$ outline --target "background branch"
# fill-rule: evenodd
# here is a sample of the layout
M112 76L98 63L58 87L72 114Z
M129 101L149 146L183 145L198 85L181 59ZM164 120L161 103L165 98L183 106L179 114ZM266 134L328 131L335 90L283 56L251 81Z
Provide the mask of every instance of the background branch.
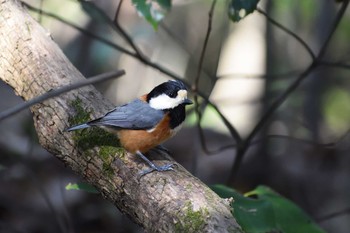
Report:
M298 88L302 81L306 79L306 77L323 63L318 62L322 59L332 37L338 25L344 14L349 2L348 0L347 0L342 3L342 5L333 23L330 31L325 42L321 47L320 53L314 58L312 62L298 78L277 98L273 102L260 119L256 125L245 140L238 147L237 154L234 161L231 172L229 180L230 183L234 181L244 156L251 143L253 139L269 121L270 118L292 93ZM314 56L309 46L307 46L305 42L289 30L284 27L277 22L273 22L276 26L285 31L300 42L309 53L313 57ZM269 16L268 20L271 22L271 18ZM263 15L267 16L266 14Z
M137 59L146 65L155 69L171 78L178 80L182 80L186 84L187 88L191 86L186 80L168 69L152 61L144 55L124 29L120 26L118 18L120 10L122 5L122 0L118 5L115 17L116 25L114 28L113 22L106 16L104 12L97 8L93 3L89 2L85 3L96 9L99 13L104 15L105 20L107 20L109 25L113 25L112 28L123 36L132 48L134 48L134 52L131 52L120 46L106 39L84 29L63 19L59 16L45 11L41 11L42 14L51 17L60 21L74 28L82 33L103 43L119 51ZM236 142L240 142L241 138L238 132L235 128L229 121L221 112L219 108L209 100L209 97L200 90L197 90L197 94L201 96L209 106L211 106L217 111L218 115L229 131L232 137ZM39 12L40 10L27 4L28 3L22 3L26 6L31 10Z
M102 74L83 80L79 81L76 83L65 86L59 88L45 93L39 96L17 105L11 108L0 113L0 121L21 111L35 104L37 104L51 98L55 97L72 90L92 84L94 84L108 80L113 78L117 78L125 74L126 73L122 70L118 71L114 71Z
M203 46L202 48L198 66L196 75L192 86L192 90L194 94L194 98L195 110L197 117L197 127L199 134L201 145L203 150L208 154L210 154L210 152L207 147L206 144L203 130L201 126L202 116L202 114L198 97L199 84L201 75L202 68L205 56L205 54L212 27L212 22L213 14L217 0L213 0L208 14L208 20L207 31L204 40ZM196 171L196 167L194 165L194 171ZM195 161L193 164L196 165Z
M67 93L56 98L52 98L31 107L34 121L39 140L42 146L96 187L105 198L116 205L120 210L128 215L133 221L142 226L149 232L161 231L166 232L172 232L176 230L186 232L241 232L240 228L233 217L230 211L229 201L220 198L204 184L190 174L178 164L175 172L152 173L138 180L137 174L145 165L119 148L112 149L105 145L97 147L93 143L89 148L78 146L84 132L68 133L63 131L77 115L82 114L92 117L100 116L113 107L105 98L90 86L81 89ZM18 1L10 0L0 0L0 6L1 38L7 38L0 41L0 78L14 88L17 94L28 100L64 85L84 79L82 75L77 71L43 29L27 14ZM193 219L187 215L195 213L197 224L193 224ZM157 163L165 163L164 159L158 158ZM96 136L106 137L99 131ZM94 134L93 130L87 132L90 136Z

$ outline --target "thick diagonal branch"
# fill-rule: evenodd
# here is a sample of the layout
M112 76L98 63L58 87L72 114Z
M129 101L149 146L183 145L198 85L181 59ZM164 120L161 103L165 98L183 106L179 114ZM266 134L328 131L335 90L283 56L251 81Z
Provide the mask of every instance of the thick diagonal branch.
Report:
M99 117L113 106L100 95L93 87L89 86L45 101L31 108L37 133L41 144L45 148L96 187L104 197L113 203L133 220L150 232L242 232L230 212L229 201L220 198L201 182L190 174L179 165L174 172L153 173L138 179L137 173L143 168L144 164L133 156L126 154L123 149L109 146L110 136L105 136L106 140L98 133L92 131L73 133L63 132L68 125L87 117ZM27 100L62 86L75 82L84 78L72 65L53 41L48 33L29 16L18 1L12 0L0 0L0 78L10 85L18 95ZM88 140L97 135L101 140ZM157 160L158 164L166 161ZM94 145L98 142L99 146Z

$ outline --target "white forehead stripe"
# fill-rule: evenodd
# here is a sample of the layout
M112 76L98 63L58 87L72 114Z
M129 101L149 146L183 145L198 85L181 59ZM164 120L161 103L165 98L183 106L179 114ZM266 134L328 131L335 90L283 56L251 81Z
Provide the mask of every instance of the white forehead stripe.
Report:
M179 90L178 92L178 96L179 96L185 99L186 97L187 99L187 91L185 90Z
M150 106L153 108L161 110L166 109L171 109L176 107L182 103L187 97L187 91L185 90L179 90L176 98L172 98L165 94L162 94L156 97L151 99L149 102Z

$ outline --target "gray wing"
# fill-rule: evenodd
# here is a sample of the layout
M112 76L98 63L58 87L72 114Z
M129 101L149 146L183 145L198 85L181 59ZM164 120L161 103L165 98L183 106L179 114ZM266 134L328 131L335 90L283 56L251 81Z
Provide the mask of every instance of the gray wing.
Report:
M127 104L120 106L109 112L104 116L95 120L86 123L91 126L102 126L113 127L123 129L150 129L156 126L161 120L165 116L163 111L152 108L145 102L138 99Z

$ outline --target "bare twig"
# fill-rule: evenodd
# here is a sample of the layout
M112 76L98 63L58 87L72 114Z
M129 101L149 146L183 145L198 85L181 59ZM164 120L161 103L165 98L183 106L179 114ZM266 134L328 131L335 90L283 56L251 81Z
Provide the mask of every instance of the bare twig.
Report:
M204 134L204 133L201 126L202 115L198 98L199 81L201 76L201 72L204 60L206 50L210 34L211 33L212 23L213 14L217 0L213 0L208 15L208 23L207 30L204 41L202 49L198 66L197 71L194 82L192 88L194 95L195 110L197 115L198 120L197 121L197 126L199 133L201 144L203 149L206 153L210 154L210 153L206 145Z
M314 69L317 65L314 63L312 63L290 86L283 92L281 96L276 99L261 118L248 136L238 148L236 156L233 165L230 176L230 181L234 181L233 180L237 173L243 158L251 142L256 135L263 127L267 123L270 118L280 106L287 98L299 85Z
M299 142L305 144L307 144L313 146L319 146L331 148L336 146L337 144L337 142L325 143L319 143L311 140L298 138L292 136L286 135L266 135L265 137L252 141L250 145L255 145L264 142L267 138L268 140L273 139L279 139L292 141Z
M137 55L140 61L144 62L144 63L148 60L132 39L121 26L119 23L119 16L120 12L123 2L123 0L120 0L119 4L118 5L114 19L114 26L115 26L117 30L123 37L133 49ZM97 8L96 5L95 7Z
M251 141L250 145L248 146L253 146L266 141L266 139L269 140L273 139L278 140L288 140L310 145L314 147L318 147L333 148L337 147L350 133L350 128L347 132L340 137L334 142L326 143L319 143L311 140L293 137L294 136L284 135L267 135L261 138ZM237 148L237 144L229 144L215 149L212 149L206 153L210 154L208 155L212 155L217 154L226 150L231 149Z
M78 88L92 84L105 81L112 78L116 78L121 76L125 74L124 70L119 70L101 74L84 80L78 82L70 85L64 86L55 90L50 91L45 93L46 94L41 95L30 100L17 105L11 108L0 113L0 121L21 111L33 105L44 101L48 99Z
M38 22L41 23L42 23L42 12L43 4L43 0L40 0L39 11Z
M121 0L118 6L115 16L114 21L116 26L118 30L124 37L131 47L135 50L137 58L146 65L151 67L176 80L181 80L185 83L188 88L189 84L184 80L180 77L171 71L163 67L158 64L153 62L141 53L140 50L130 37L121 26L118 19L119 17L121 6L123 0ZM236 142L240 142L241 138L237 131L232 125L220 111L217 106L210 102L208 97L203 93L199 90L197 89L196 91L198 95L199 95L210 105L217 111L221 119L225 125L228 129L231 135ZM216 5L213 2L212 7ZM209 34L211 29L210 27L209 32ZM211 25L211 21L209 24ZM198 66L202 67L202 65ZM205 44L207 43L206 41Z
M331 39L341 20L342 19L345 12L350 1L348 0L344 0L341 6L331 27L331 29L323 45L320 50L319 55L318 53L317 59L320 60L322 59L326 52Z
M228 232L242 232L230 210L229 201L221 198L206 186L180 167L175 172L159 173L152 173L140 180L136 177L143 165L132 156L127 156L124 150L109 150L100 157L101 150L94 148L79 147L73 134L62 132L58 125L64 121L68 121L70 117L67 113L67 106L76 107L84 106L89 109L83 113L95 112L94 116L99 115L111 107L111 103L105 101L98 91L92 88L84 89L73 95L68 95L59 102L45 101L43 108L33 108L36 130L41 145L75 171L81 175L101 192L102 196L111 202L138 224L143 226L147 232L161 231L165 232L184 231L194 224L195 220L188 218L188 210L195 210L197 219L202 221L197 225L195 231L206 232ZM1 28L1 36L5 38L0 40L0 46L3 50L2 57L6 58L8 54L16 59L4 63L2 67L2 78L13 87L16 93L27 99L40 95L43 91L56 88L59 83L63 83L61 76L65 76L80 79L81 75L66 58L41 27L33 20L17 1L1 1L0 12L10 12L4 17L0 16L1 20L11 20ZM40 74L45 73L49 67L54 68L49 71L56 73L55 67L64 67L59 69L60 75L50 75L43 79L35 79L36 85L28 85L28 89L23 90L23 84ZM52 59L42 59L42 48L45 52L47 48L51 48ZM30 23L30 33L25 31L26 41L20 35L27 27ZM79 106L71 102L81 99ZM29 48L26 53L17 48ZM93 95L97 98L86 98ZM166 162L163 157L161 163ZM175 195L176 199L170 198ZM39 41L34 38L41 38ZM33 64L34 68L28 64ZM174 211L177 207L178 211Z
M153 62L141 53L140 50L129 35L125 31L121 26L118 19L119 17L121 7L123 0L121 0L118 6L115 16L114 21L116 26L118 30L124 37L129 44L136 52L136 56L140 61L149 66L176 80L181 80L185 83L187 87L190 87L188 83L180 77L174 73L158 64ZM228 129L231 135L236 142L241 142L241 137L237 131L227 119L220 111L217 106L210 102L208 97L198 89L196 91L198 95L199 95L211 106L218 112L219 116L225 125ZM209 34L211 29L211 15L209 15L210 21L208 26ZM201 70L202 64L199 64L199 72L198 70L199 76ZM215 0L211 7L212 11L215 5L216 0ZM206 46L207 40L205 43L205 48ZM201 58L203 64L203 57L202 59ZM203 54L201 57L205 55ZM210 29L209 27L210 24Z
M212 26L212 22L213 14L217 0L213 0L208 15L208 23L207 30L204 41L203 47L201 53L198 67L197 72L195 78L194 84L192 89L195 93L196 94L198 90L199 82L201 76L201 72L204 60L204 58L208 42Z
M304 40L296 34L278 22L273 19L265 12L261 9L259 8L255 9L260 13L265 16L268 21L279 28L280 29L284 31L299 42L305 49L309 54L313 61L314 60L316 59L316 56L312 50Z
M289 95L295 91L295 90L306 77L320 65L319 61L323 56L335 31L340 21L344 14L349 2L349 0L343 2L341 8L338 12L334 22L325 42L322 46L319 54L313 60L313 61L299 77L276 99L274 101L261 118L243 143L238 146L237 150L237 154L234 161L229 179L229 182L233 182L236 176L244 155L249 147L253 139L256 135L268 122L268 121L278 108L282 105ZM286 30L282 25L273 23L277 26L295 38L302 43L301 39L293 33L289 33L289 30ZM304 48L312 55L314 53L310 53L309 45Z
M319 65L330 67L340 68L345 69L350 69L350 64L346 64L339 62L335 62L323 61L319 61Z
M172 78L177 80L181 80L185 83L188 88L190 85L178 75L154 62L153 62L146 57L143 57L138 54L131 52L116 44L105 39L86 30L69 22L54 14L43 11L42 10L42 14L53 18L74 28L82 33L103 43L121 52L131 56L137 59L146 65L153 68L166 75ZM219 116L225 125L228 129L231 135L236 142L241 141L241 138L237 131L230 123L224 115L219 111L218 107L209 101L209 97L198 89L198 94L211 106L218 112ZM28 4L23 2L24 5L29 9L38 12L39 10L33 7ZM120 32L125 35L133 42L131 37L124 31L122 27L119 27ZM137 47L135 43L132 44Z
M321 222L327 221L333 218L338 217L344 215L350 214L350 207L347 208L339 211L337 211L332 213L316 218L316 222L320 223Z
M66 20L55 14L47 12L43 10L38 9L32 6L25 2L21 3L25 6L30 10L36 12L40 12L41 14L55 19L75 29L83 34L88 36L117 50L121 52L129 55L135 58L137 58L136 54L108 40L78 26Z
M293 70L282 73L270 74L250 74L238 73L224 74L220 76L217 77L217 79L253 79L272 78L289 78L293 76L294 77L299 75L303 72L304 68L303 70Z
M60 232L66 233L70 232L69 230L69 226L65 223L65 219L61 216L59 212L55 206L53 200L52 201L48 192L47 192L43 186L42 182L39 180L37 175L28 164L23 164L26 175L31 181L32 186L36 188L39 192L47 206L49 210L52 214L54 219L56 220L58 228L60 229Z

